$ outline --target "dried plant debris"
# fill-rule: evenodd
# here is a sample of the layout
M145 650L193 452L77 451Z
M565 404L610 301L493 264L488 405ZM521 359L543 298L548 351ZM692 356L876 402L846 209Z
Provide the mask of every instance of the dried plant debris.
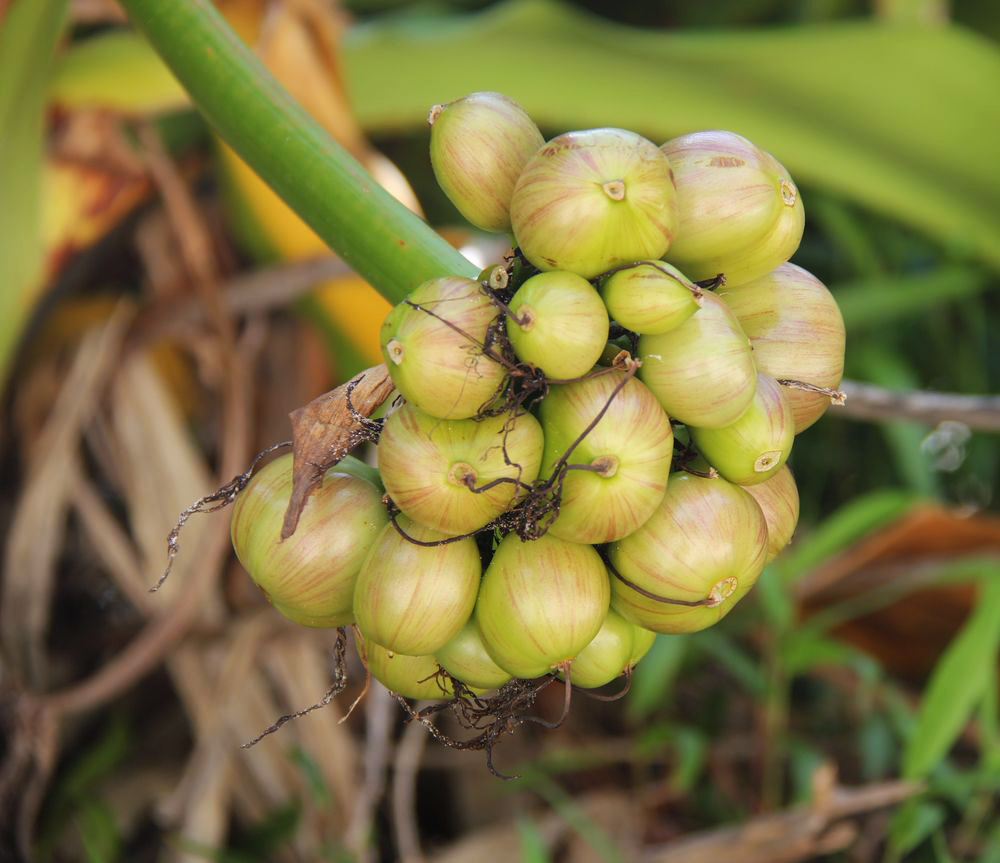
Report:
M321 396L290 414L293 432L293 487L281 534L283 540L293 534L309 496L321 482L326 471L342 459L352 449L365 440L377 440L380 424L369 417L385 402L393 389L393 383L384 364L365 370L350 381Z

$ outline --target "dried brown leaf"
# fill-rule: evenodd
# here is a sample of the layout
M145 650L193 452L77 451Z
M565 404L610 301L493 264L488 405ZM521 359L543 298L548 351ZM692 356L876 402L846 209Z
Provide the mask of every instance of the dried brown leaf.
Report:
M371 428L364 422L390 395L394 385L384 364L364 370L352 380L321 396L290 414L293 431L293 487L282 530L282 539L294 534L301 513L312 491L319 485L326 470L337 463L356 445L371 436Z

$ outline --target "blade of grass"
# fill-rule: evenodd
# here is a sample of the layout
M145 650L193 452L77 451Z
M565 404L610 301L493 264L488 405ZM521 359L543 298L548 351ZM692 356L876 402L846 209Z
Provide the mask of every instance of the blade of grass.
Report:
M238 38L208 0L125 0L121 3L221 137L351 266L394 303L425 279L449 274L475 276L477 269L381 187L288 94Z
M1000 567L992 567L983 572L982 589L975 609L959 634L952 642L936 665L918 712L915 728L904 750L902 764L904 778L915 779L927 776L951 748L978 703L984 695L991 675L995 675L997 654L1000 649Z
M67 0L15 0L0 24L0 126L0 382L6 375L7 365L15 348L35 294L41 282L43 259L40 206L42 173L44 100L52 55L62 26Z

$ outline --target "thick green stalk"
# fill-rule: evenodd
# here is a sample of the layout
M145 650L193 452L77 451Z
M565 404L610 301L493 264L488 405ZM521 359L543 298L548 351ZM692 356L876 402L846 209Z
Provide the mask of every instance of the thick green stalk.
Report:
M243 44L208 0L121 0L131 19L144 33L221 137L352 267L392 302L398 302L423 280L442 275L476 275L477 269L413 214L395 200L298 105Z

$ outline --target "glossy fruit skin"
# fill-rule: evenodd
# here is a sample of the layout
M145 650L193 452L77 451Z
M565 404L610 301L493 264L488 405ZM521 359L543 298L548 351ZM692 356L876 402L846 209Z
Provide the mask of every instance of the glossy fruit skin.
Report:
M344 626L353 622L352 600L355 581L368 550L387 521L376 472L349 456L327 471L319 488L309 497L294 535L283 541L279 537L292 486L292 454L277 457L256 474L237 499L232 512L231 535L236 555L279 613L299 624L318 627Z
M588 688L596 688L604 685L621 675L629 663L633 650L634 633L637 629L611 608L608 613L597 634L586 647L577 654L570 667L570 677L573 685Z
M633 624L633 648L626 669L634 668L643 657L650 651L654 644L657 636L655 632Z
M517 485L505 481L483 492L474 492L465 483L467 477L478 489L503 476L531 484L538 474L543 445L542 429L532 414L520 413L512 421L505 415L477 420L444 420L428 415L412 405L404 405L389 416L383 427L378 447L378 461L387 493L407 516L424 526L452 535L470 533L481 528L509 508L520 491ZM504 459L504 445L511 465Z
M668 142L661 147L673 166L678 204L677 235L666 257L693 279L700 280L723 273L729 285L742 284L762 275L788 260L798 247L804 227L804 212L800 195L788 172L770 155L736 133L718 130L709 130L683 135Z
M514 317L507 320L507 334L518 359L541 368L549 379L572 379L586 374L598 360L607 342L609 323L607 309L595 289L582 277L566 271L556 271L539 274L526 280L516 292L509 305Z
M496 394L505 376L503 367L483 354L487 331L499 313L476 281L460 277L443 277L425 281L389 313L381 327L380 340L384 359L395 386L406 399L431 415L442 418L459 419L473 417Z
M755 395L747 409L733 424L719 429L689 428L691 439L699 451L724 478L736 484L747 486L763 482L775 475L785 463L791 451L795 435L794 417L783 387L768 375L758 374Z
M353 605L357 626L368 641L373 641L391 651L414 656L434 653L456 635L471 615L475 604L481 573L480 556L474 540L468 538L444 545L425 547L417 545L402 536L390 523L379 534L364 561L355 586ZM419 526L400 516L398 520L400 528L413 538L424 542L442 539L444 535Z
M440 665L456 678L468 686L485 690L495 689L512 679L511 675L495 663L487 652L475 618L471 618L465 625L450 641L435 653L435 658Z
M790 469L786 465L772 477L763 483L747 487L747 491L754 497L763 512L768 529L768 550L766 563L770 563L790 543L796 527L799 515L799 497L796 484Z
M390 651L370 640L366 640L365 648L368 667L373 677L391 691L410 699L421 700L443 700L453 697L453 689L445 677L437 675L439 667L434 657L429 655L411 656Z
M734 313L753 345L755 362L759 371L778 379L791 379L833 389L839 385L843 372L846 335L843 319L834 297L821 282L801 267L787 263L745 285L721 287L718 294ZM794 413L797 434L812 425L829 408L830 400L826 395L788 388L786 394Z
M690 426L706 428L722 428L735 422L752 401L756 387L756 371L750 343L729 307L713 294L706 292L700 309L678 327L664 334L641 336L639 342L639 353L642 363L638 375L654 394L669 416Z
M482 580L475 613L486 650L497 664L516 677L528 679L544 675L561 663L572 660L596 635L607 613L610 597L607 572L597 552L590 546L566 542L548 534L532 542L523 542L510 533L498 546Z
M544 144L525 166L517 182L511 203L511 220L515 237L525 257L540 270L569 270L589 279L621 263L663 256L673 238L676 221L673 184L668 159L652 143L634 133L612 127L565 133Z
M688 601L712 599L714 605L690 607L664 603L643 596L617 578L612 579L612 605L619 614L639 626L660 633L694 632L718 622L753 585L764 566L768 539L766 523L760 507L744 489L721 478L707 479L681 472L672 475L662 505L639 530L609 547L609 559L614 568L629 581L657 596Z
M600 293L612 318L623 327L641 335L659 335L675 329L696 312L701 305L701 291L675 267L662 261L645 261L619 270L601 281Z
M450 103L432 108L429 120L431 127L430 158L438 184L466 219L483 230L502 233L510 231L510 203L516 181L528 159L544 144L543 136L526 112L514 101L499 93L477 92Z
M551 535L577 543L598 544L624 537L639 527L657 508L665 492L673 451L673 434L669 420L648 388L633 377L611 401L604 416L571 453L569 464L604 466L602 471L569 470L563 483L560 513L549 529ZM540 475L550 478L558 461L605 406L626 373L610 369L603 374L570 384L553 386L538 408L544 434L544 451Z

